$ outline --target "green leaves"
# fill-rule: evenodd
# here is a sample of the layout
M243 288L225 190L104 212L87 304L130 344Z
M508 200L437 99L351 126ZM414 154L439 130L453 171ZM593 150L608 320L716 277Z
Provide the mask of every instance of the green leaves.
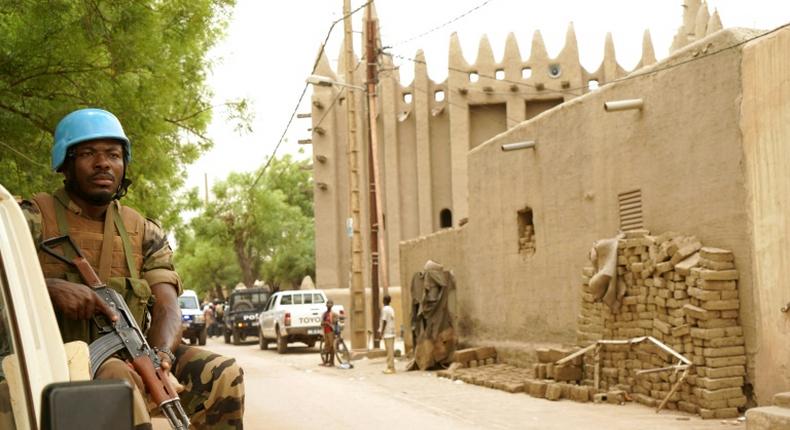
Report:
M312 179L306 161L294 161L289 155L279 159L274 159L255 187L251 188L255 175L248 173L232 173L226 181L218 183L213 188L215 199L195 218L177 234L176 264L188 288L206 291L202 288L222 285L232 286L240 281L250 286L259 278L275 288L294 288L306 274L315 277ZM196 203L198 190L194 190L186 199Z
M210 92L204 84L209 65L205 55L223 32L234 0L90 0L67 0L37 1L0 0L0 156L0 182L15 194L27 196L39 191L50 191L61 183L61 176L47 170L55 125L67 113L82 107L102 107L118 116L132 142L133 159L127 175L134 181L125 203L138 208L148 216L160 219L167 228L177 224L179 209L172 204L174 194L183 185L186 165L192 162L213 143L203 134L211 118Z

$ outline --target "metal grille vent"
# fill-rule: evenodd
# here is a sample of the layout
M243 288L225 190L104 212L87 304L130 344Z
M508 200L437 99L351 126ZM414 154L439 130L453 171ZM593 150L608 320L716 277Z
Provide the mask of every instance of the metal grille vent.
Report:
M638 189L618 194L619 207L620 229L624 231L639 229L643 228L642 201L642 196L641 189Z

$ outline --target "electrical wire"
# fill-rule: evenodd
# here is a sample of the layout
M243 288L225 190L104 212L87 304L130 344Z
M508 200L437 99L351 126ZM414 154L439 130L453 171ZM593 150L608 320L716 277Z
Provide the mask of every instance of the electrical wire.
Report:
M10 145L2 141L0 141L0 145L2 145L6 147L24 159L37 166L44 167L45 169L49 169L49 166L32 159L20 151L14 148Z
M755 40L765 37L790 26L790 22L774 29L711 52L687 59L676 63L668 64L662 67L655 68L639 73L633 73L605 83L607 84L626 81L639 77L651 75L712 56L738 47ZM558 90L544 87L542 91L579 96L576 92L589 89L587 85L581 87ZM498 79L494 76L478 73L477 74L481 77L531 88L537 89L535 85L520 81L505 79ZM416 63L414 64L427 64L427 61L417 59L397 54L386 52L382 54ZM448 70L465 74L471 73L467 70L464 70L448 66Z
M485 0L485 1L459 15L444 23L428 30L422 33L416 35L410 38L399 41L389 46L389 48L414 41L415 40L423 37L456 22L461 19L480 9L485 6L493 0Z
M259 171L249 189L251 191L257 184L262 176L273 160L279 148L283 142L288 131L295 118L310 84L305 83L289 119L286 124L285 128L273 150L263 167ZM330 26L316 58L310 74L314 73L325 50L326 44L335 26L346 18L351 16L371 4L374 0L369 0L360 6L334 21Z

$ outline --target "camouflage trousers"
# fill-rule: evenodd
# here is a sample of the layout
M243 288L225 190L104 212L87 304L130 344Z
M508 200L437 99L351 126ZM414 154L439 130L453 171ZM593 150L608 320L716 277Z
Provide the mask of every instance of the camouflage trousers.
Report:
M179 394L182 405L189 416L192 430L243 430L244 392L243 371L232 358L222 356L199 348L182 345L175 352L176 358L173 369L173 375L184 388ZM151 429L149 410L156 406L146 401L141 394L144 391L140 377L126 363L112 357L102 365L96 375L97 379L121 379L129 381L134 388L134 418L136 430Z

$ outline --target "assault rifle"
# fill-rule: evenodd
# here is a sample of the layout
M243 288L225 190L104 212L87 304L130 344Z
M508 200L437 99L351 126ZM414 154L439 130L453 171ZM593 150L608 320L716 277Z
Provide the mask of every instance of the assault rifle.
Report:
M91 376L94 377L100 365L110 357L117 354L129 361L140 376L147 391L166 417L174 430L186 430L189 426L189 419L182 406L176 391L162 370L160 358L146 340L122 296L102 282L91 265L83 256L80 250L69 236L61 236L43 241L39 246L43 251L65 263L76 268L85 284L94 290L118 315L118 320L112 323L103 315L94 316L93 321L96 325L100 334L99 338L89 345L90 355ZM65 246L69 244L77 256L70 260L52 249L59 245Z

